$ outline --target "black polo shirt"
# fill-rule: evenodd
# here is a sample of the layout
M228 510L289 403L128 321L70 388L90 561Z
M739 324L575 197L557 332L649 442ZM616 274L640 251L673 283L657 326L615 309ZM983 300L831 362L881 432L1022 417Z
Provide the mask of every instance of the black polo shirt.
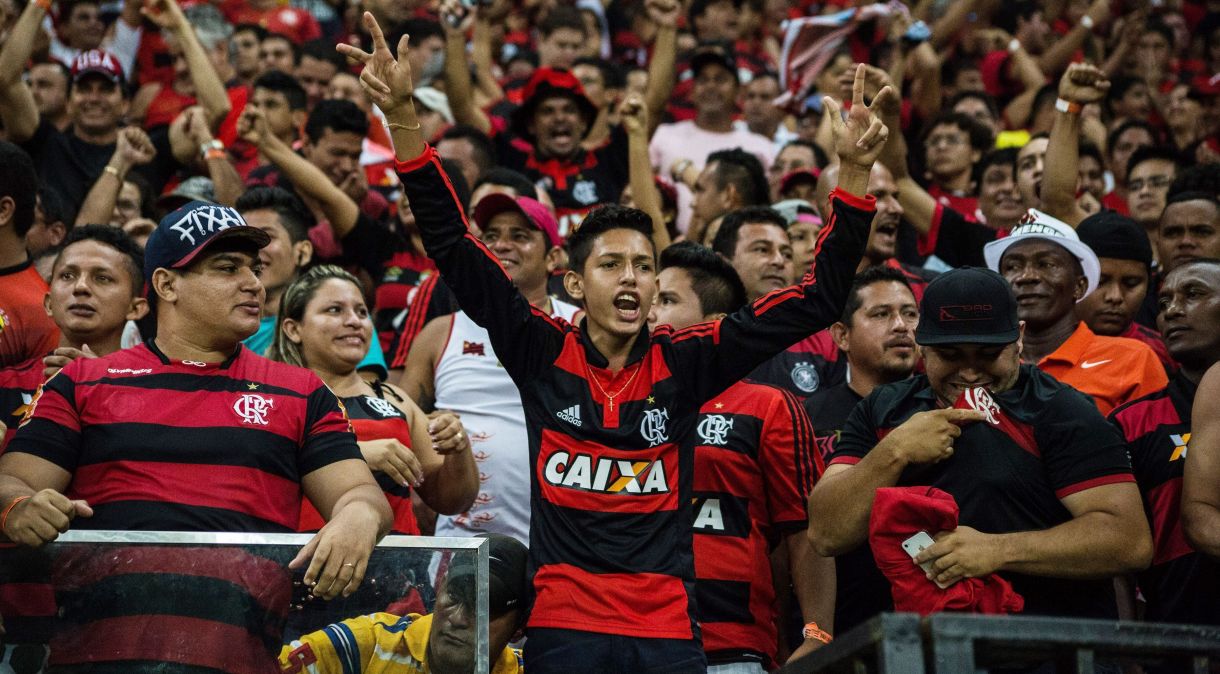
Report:
M1073 518L1060 499L1086 489L1109 484L1134 481L1124 438L1099 414L1091 399L1031 366L1021 365L1019 379L1011 389L993 396L1003 415L1013 424L1011 433L985 421L965 425L951 457L936 464L908 466L896 486L933 486L953 495L960 509L959 523L989 534L1049 529ZM886 435L916 413L941 408L925 374L902 382L879 387L853 410L836 444L830 464L855 464ZM1025 613L1077 617L1116 618L1115 599L1111 580L1054 579L1007 572L1002 573L1025 598Z
M1150 522L1155 547L1151 567L1138 575L1140 590L1146 601L1145 619L1156 622L1220 625L1220 562L1196 551L1186 538L1181 522L1181 507L1183 472L1191 430L1191 416L1197 385L1180 373L1173 377L1165 389L1130 402L1114 410L1109 417L1129 442L1133 466Z

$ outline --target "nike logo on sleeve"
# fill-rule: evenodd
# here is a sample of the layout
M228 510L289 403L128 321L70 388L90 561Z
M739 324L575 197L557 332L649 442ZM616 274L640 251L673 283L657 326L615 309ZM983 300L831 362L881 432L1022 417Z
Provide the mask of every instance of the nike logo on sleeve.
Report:
M1080 367L1083 369L1087 369L1101 365L1112 361L1109 359L1105 360L1095 361L1085 361L1081 363Z

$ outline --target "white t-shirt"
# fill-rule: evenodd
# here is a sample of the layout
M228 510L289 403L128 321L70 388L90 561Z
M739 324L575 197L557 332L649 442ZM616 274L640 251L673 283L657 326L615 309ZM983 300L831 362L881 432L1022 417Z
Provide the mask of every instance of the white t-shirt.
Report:
M708 155L719 150L740 148L757 156L765 170L772 163L776 150L772 140L745 129L738 128L726 133L712 132L701 129L691 120L669 124L662 124L657 128L649 147L650 160L655 171L666 177L672 165L678 160L689 159L700 169L705 165ZM680 182L677 186L678 210L677 225L680 231L686 232L690 222L692 192Z
M470 438L479 474L479 493L469 510L456 516L437 516L436 536L470 536L490 532L510 535L528 546L530 517L530 473L528 437L519 392L493 351L487 331L473 322L464 311L453 315L449 336L434 374L436 408L457 411ZM552 298L552 316L571 321L579 308Z

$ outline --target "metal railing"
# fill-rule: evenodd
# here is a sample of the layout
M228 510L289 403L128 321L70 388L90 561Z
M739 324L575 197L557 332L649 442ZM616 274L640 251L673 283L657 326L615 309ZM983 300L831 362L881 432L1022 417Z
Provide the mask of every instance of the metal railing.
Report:
M1048 667L1047 671L1093 674L1103 664L1118 672L1118 665L1142 664L1149 671L1206 674L1220 667L1220 626L1207 626L1076 619L1034 616L990 616L944 613L921 619L915 614L883 614L861 625L811 655L779 670L785 674L801 674L850 672L854 674L972 674L1000 669Z

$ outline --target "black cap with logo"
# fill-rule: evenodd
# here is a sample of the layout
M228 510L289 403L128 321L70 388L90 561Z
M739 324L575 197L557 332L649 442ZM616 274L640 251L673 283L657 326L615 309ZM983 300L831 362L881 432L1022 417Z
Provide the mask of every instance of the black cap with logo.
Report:
M514 609L525 609L529 582L527 568L528 548L514 538L502 534L488 533L477 536L489 539L489 585L488 600L489 614L493 617L498 617ZM446 577L446 583L450 585L450 591L463 605L473 601L474 555L466 555L455 560Z
M1001 275L988 269L964 267L941 274L926 287L920 307L920 318L915 337L919 345L965 344L1007 344L1015 342L1020 334L1016 300L1008 283Z
M248 242L253 249L260 249L270 243L270 236L265 232L249 225L235 209L211 203L196 200L191 201L163 217L145 244L145 280L151 280L154 271L159 268L181 268L187 266L207 247L223 239L238 238Z

